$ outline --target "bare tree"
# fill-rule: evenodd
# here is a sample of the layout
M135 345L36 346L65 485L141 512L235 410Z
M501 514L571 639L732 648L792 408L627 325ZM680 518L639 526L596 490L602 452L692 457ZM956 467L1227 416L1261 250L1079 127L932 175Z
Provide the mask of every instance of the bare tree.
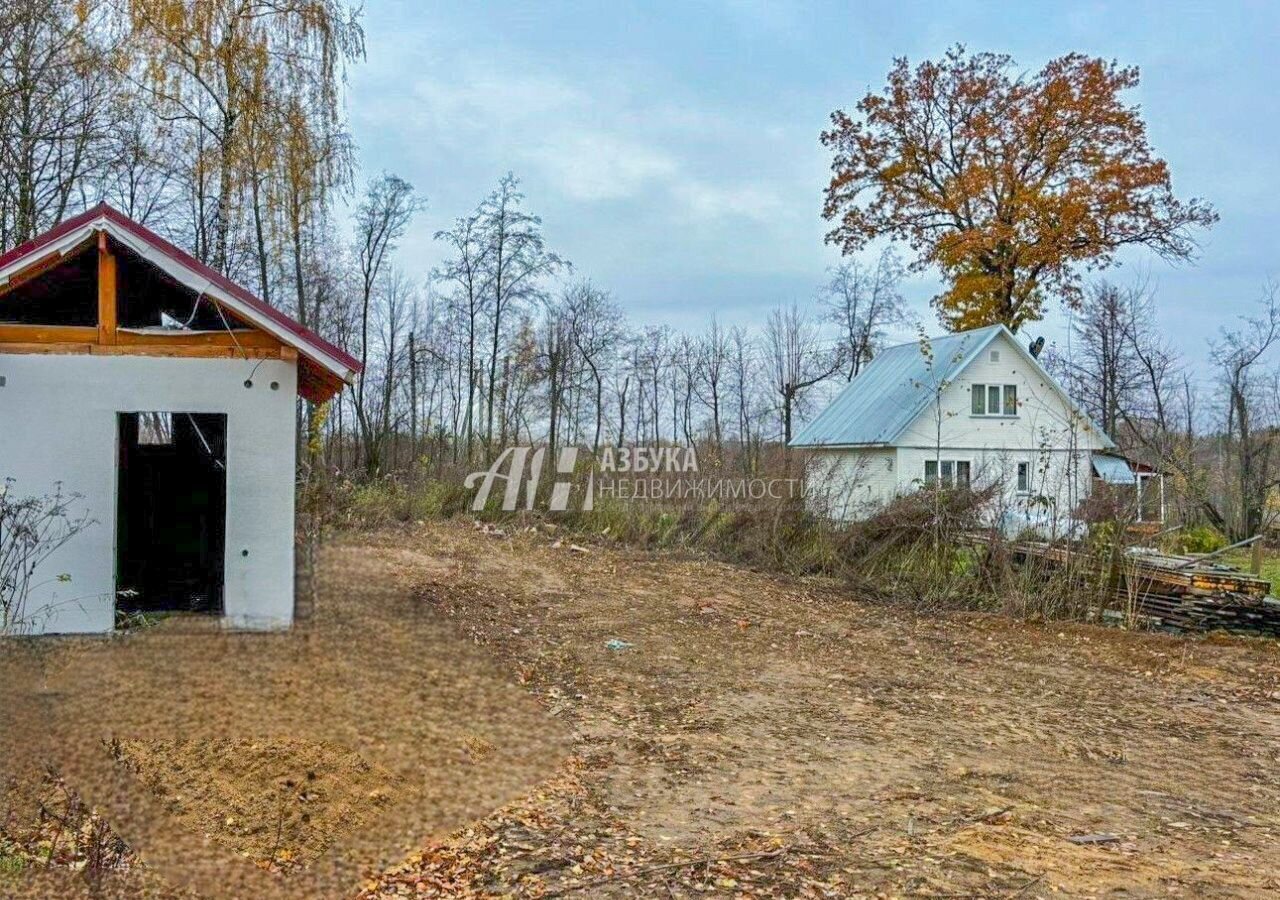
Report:
M466 350L465 363L466 403L463 426L466 437L466 457L472 458L474 439L474 413L476 398L477 351L482 319L489 304L489 282L491 274L487 259L491 248L487 242L481 211L457 219L451 229L436 232L435 238L446 243L452 254L435 272L435 277L451 287L450 300L463 324Z
M686 333L679 337L672 351L672 370L679 376L678 389L673 391L673 435L682 434L686 446L692 446L696 443L692 418L692 409L702 364L699 342Z
M1262 310L1257 316L1246 318L1236 330L1223 329L1220 339L1213 345L1212 354L1227 401L1225 429L1231 452L1230 460L1233 477L1229 477L1221 518L1233 538L1240 539L1259 533L1265 523L1269 493L1280 483L1276 476L1277 401L1276 371L1263 368L1264 359L1280 339L1280 298L1275 285L1268 285L1261 301Z
M736 325L731 331L731 377L732 391L737 397L738 436L744 471L751 474L755 469L755 456L753 452L753 438L756 433L752 428L752 390L757 379L758 367L754 360L755 343L745 328Z
M569 317L566 313L567 297L563 294L558 298L545 300L540 326L538 359L539 375L546 385L546 399L548 411L548 440L553 460L562 440L564 411L572 377L571 362L573 347Z
M770 313L766 330L774 391L781 397L781 418L784 444L789 444L792 436L793 417L801 411L809 389L840 371L844 364L844 356L839 347L834 350L821 347L821 329L813 319L793 303Z
M113 106L118 92L107 62L107 48L101 44L93 22L78 16L70 3L41 0L12 0L0 6L0 149L0 249L11 248L59 222L80 203L91 179L102 174L111 161L109 136L113 123Z
M700 339L698 356L700 361L699 376L695 384L698 395L711 416L711 431L717 456L723 453L722 407L730 361L730 338L713 315L707 334Z
M491 449L494 435L494 417L498 368L505 325L512 308L543 297L542 280L566 267L569 263L546 248L541 218L521 209L525 197L519 189L519 180L510 172L501 179L498 187L481 205L478 211L478 226L483 236L486 285L491 296L490 307L491 322L485 442Z
M607 292L595 287L590 281L584 280L571 285L564 295L565 313L569 321L569 330L574 347L589 373L594 391L594 431L592 445L594 451L599 449L603 430L605 379L614 355L621 341L625 325L622 311Z
M1108 435L1115 437L1126 414L1135 415L1148 381L1139 355L1140 349L1150 351L1148 317L1153 313L1151 297L1143 284L1125 290L1104 281L1091 286L1079 315L1073 318L1070 353L1055 352L1046 358L1048 365L1062 380L1072 395Z
M373 321L373 302L376 288L388 257L396 248L414 214L423 204L413 196L413 186L397 176L385 173L370 182L356 215L356 253L360 283L359 338L361 364L368 370L371 353L370 332ZM368 371L357 380L355 396L355 412L360 429L365 468L371 476L380 470L383 461L380 454L382 445L374 414L366 400Z
M94 191L130 218L150 227L165 230L178 203L173 166L169 158L172 150L171 137L166 127L154 117L138 97L122 96L116 102L113 127L107 133L107 152L113 161L98 174Z
M672 337L672 330L667 325L651 326L644 328L636 344L634 366L640 378L640 396L643 425L642 431L656 444L662 437L661 414L663 387L670 366Z
M906 314L899 288L905 270L895 251L890 247L884 249L873 266L866 266L853 259L829 270L829 280L818 293L827 317L838 329L844 344L847 380L852 380L872 358L883 340L887 329L906 320Z

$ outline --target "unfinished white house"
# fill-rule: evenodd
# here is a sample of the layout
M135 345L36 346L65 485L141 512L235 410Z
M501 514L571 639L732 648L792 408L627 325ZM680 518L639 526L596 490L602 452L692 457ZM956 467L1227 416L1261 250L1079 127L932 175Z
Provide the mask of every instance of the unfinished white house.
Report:
M295 397L321 401L335 395L360 369L355 359L137 223L102 204L0 257L0 486L10 499L60 494L71 498L68 514L89 521L27 577L20 592L5 584L7 631L26 633L111 632L118 612L183 611L221 616L233 627L274 628L291 624L294 606ZM22 546L11 534L5 547Z
M1002 484L1005 513L1033 521L1059 521L1069 518L1089 494L1096 479L1137 483L1127 461L1114 452L1114 442L1078 408L1032 353L1003 324L890 347L877 355L822 412L795 434L790 446L812 451L807 484L814 509L840 519L860 519L900 494L940 482L944 486Z

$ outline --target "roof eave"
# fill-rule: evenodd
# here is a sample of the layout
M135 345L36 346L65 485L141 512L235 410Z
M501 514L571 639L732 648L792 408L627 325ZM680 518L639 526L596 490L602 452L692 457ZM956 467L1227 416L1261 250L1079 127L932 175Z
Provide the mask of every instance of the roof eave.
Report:
M794 440L786 446L793 449L830 450L853 449L884 448L894 447L892 443L883 441L869 442L861 442L817 443L809 442L799 443Z

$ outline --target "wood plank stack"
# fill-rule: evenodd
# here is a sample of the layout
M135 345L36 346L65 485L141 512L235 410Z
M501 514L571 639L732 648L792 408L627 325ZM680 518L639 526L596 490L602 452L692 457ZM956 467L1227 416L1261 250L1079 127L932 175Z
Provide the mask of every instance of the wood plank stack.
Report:
M1173 555L1139 548L1130 548L1116 562L1109 578L1106 574L1113 564L1069 545L1019 541L1013 548L1014 560L1024 563L1040 560L1059 567L1073 561L1103 581L1111 582L1111 606L1124 610L1132 606L1159 625L1184 631L1224 629L1233 632L1280 636L1280 600L1269 596L1272 585L1266 580L1231 566L1194 557Z

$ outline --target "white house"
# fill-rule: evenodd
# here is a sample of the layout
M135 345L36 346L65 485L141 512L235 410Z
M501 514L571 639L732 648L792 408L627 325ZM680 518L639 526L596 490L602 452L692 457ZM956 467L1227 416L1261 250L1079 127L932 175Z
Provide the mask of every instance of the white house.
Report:
M292 622L294 603L294 520L296 395L324 401L360 370L356 360L145 228L103 204L0 257L0 483L12 499L61 493L75 496L70 512L91 522L38 568L21 603L7 610L8 630L29 633L110 632L118 611L182 610L219 615L235 627L281 627Z
M856 519L900 494L940 480L946 486L995 482L1003 484L1006 509L1039 518L1069 516L1090 492L1094 475L1093 456L1114 448L1113 442L1070 398L1024 344L1002 324L888 348L876 356L818 416L796 434L790 446L813 450L808 479L814 503L837 518Z

